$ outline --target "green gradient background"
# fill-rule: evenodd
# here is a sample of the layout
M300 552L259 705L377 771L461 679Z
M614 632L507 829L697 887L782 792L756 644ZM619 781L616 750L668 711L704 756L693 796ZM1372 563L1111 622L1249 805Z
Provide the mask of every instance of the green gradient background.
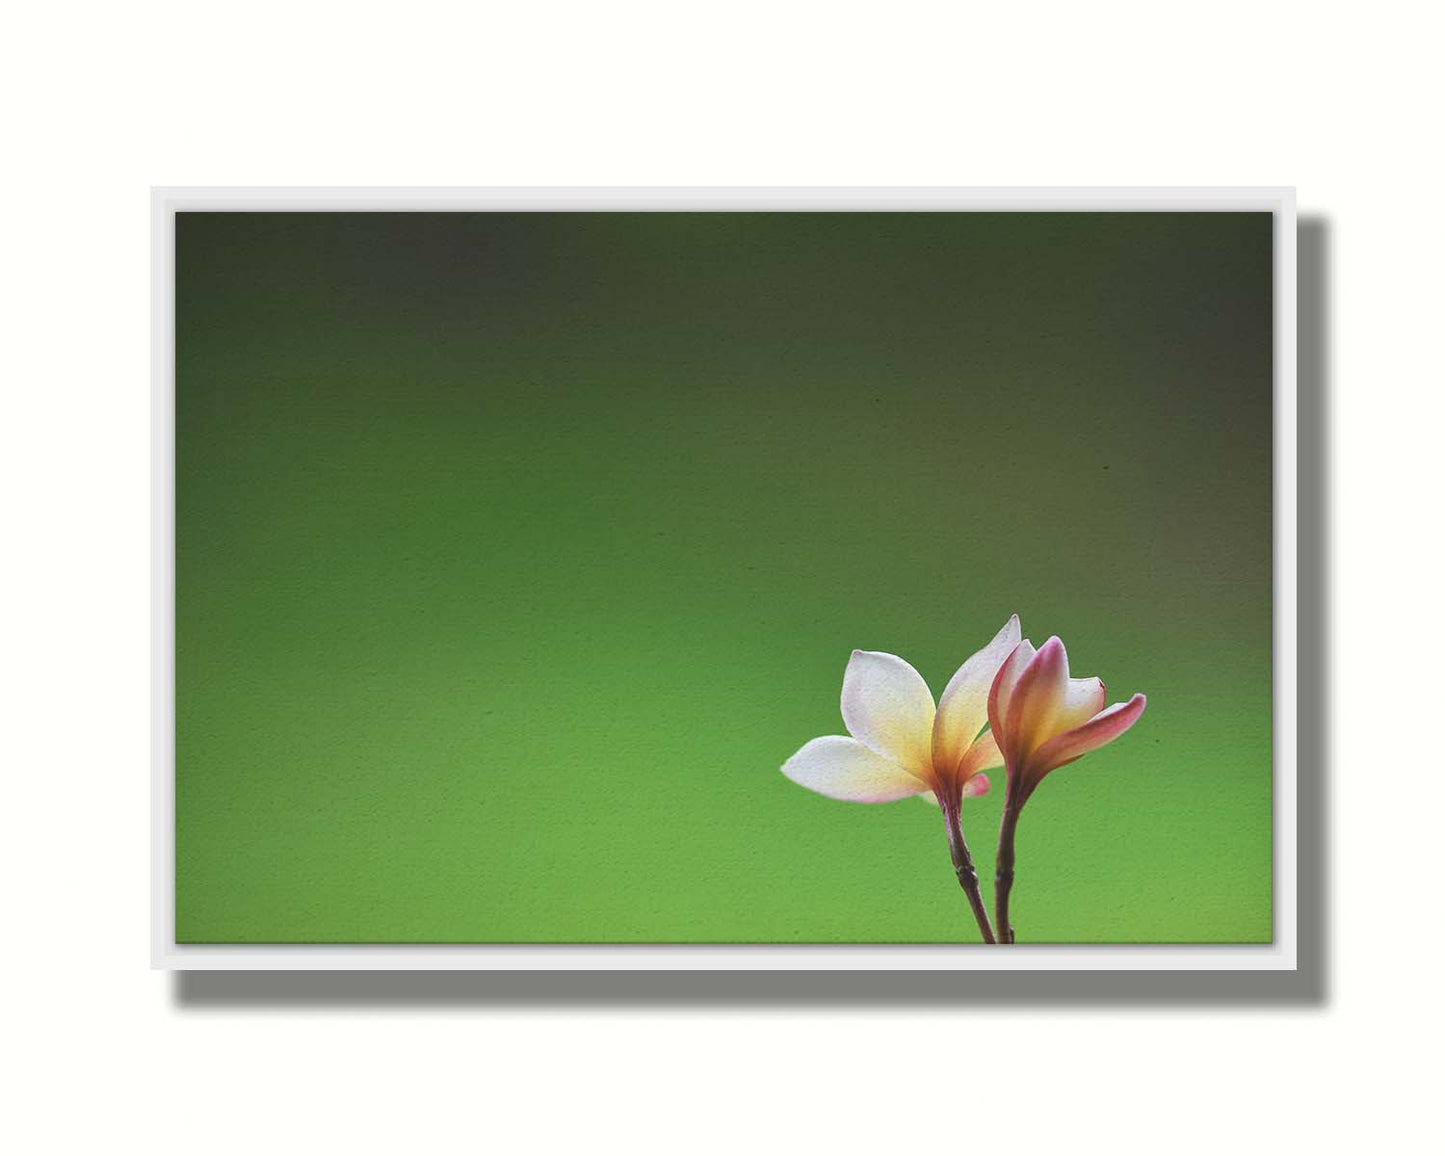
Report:
M936 811L915 800L871 807L831 801L784 780L778 766L809 737L840 732L838 689L852 647L901 653L939 690L958 664L1017 610L1029 637L1064 636L1077 674L1101 674L1114 701L1142 689L1151 705L1131 734L1049 778L1023 815L1013 912L1020 942L1268 941L1271 937L1271 219L1261 214L187 214L177 222L177 932L180 942L483 941L977 941ZM982 876L990 879L1001 794L966 803L965 824Z

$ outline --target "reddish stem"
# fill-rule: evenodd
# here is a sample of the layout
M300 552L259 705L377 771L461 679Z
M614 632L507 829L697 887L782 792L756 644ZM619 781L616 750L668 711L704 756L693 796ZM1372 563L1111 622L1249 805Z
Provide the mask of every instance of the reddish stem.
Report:
M1023 799L1015 799L1013 791L1006 802L1001 823L996 863L995 917L1001 943L1015 943L1014 930L1009 919L1009 897L1014 878L1015 850L1015 836Z
M968 899L985 943L992 944L996 941L981 892L978 875L973 865L963 834L961 824L961 798L956 795L945 800L942 806L947 826L950 852L958 881Z

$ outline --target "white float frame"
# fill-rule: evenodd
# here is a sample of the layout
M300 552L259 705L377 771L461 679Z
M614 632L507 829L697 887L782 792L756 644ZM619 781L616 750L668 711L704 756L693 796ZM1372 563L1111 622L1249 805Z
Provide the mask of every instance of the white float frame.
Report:
M1095 971L1292 971L1297 969L1297 553L1296 214L1293 188L178 188L153 189L153 682L152 967L177 970L291 970L876 971L880 970ZM1129 212L1269 212L1274 217L1273 943L1253 945L1044 945L779 945L545 945L177 944L175 940L174 839L174 215L185 211L428 212L546 211Z

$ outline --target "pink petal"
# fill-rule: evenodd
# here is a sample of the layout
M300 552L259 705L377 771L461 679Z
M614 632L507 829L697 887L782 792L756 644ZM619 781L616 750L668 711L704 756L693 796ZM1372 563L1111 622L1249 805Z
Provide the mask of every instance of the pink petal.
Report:
M1011 764L1021 764L1056 733L1057 721L1065 702L1069 686L1068 654L1058 636L1051 636L1020 675L1014 689L1004 721L1003 751Z
M1029 760L1029 776L1036 781L1050 771L1071 762L1117 738L1130 729L1143 713L1146 705L1146 695L1136 694L1127 703L1118 703L1099 713L1082 725L1054 737L1040 747Z
M972 776L965 782L962 792L963 797L976 797L984 795L989 791L991 785L988 774L980 772Z
M991 732L995 737L1007 763L1008 760L1008 742L1004 726L1018 679L1035 655L1036 651L1029 640L1023 639L1001 666L991 686L988 703L988 714Z

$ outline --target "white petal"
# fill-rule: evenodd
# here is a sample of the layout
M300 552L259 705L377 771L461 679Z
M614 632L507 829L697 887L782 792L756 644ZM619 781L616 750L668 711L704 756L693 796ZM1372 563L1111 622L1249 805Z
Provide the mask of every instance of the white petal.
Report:
M907 662L893 654L855 650L846 669L841 698L842 717L851 735L876 753L921 777L928 778L932 769L931 746L935 707L931 692L921 675Z
M1070 730L1084 724L1104 709L1106 701L1106 690L1103 681L1094 677L1081 679L1070 678L1059 713L1056 725L1058 731Z
M980 734L965 752L959 764L958 772L959 776L968 776L980 771L1004 766L1004 759L991 730Z
M832 798L858 802L887 802L917 794L925 784L918 778L851 738L840 736L827 736L811 740L782 766L783 774L798 784Z
M932 735L933 764L944 773L954 771L965 753L988 721L988 698L996 673L1020 641L1019 617L1014 614L987 645L968 658L954 675L940 697Z

